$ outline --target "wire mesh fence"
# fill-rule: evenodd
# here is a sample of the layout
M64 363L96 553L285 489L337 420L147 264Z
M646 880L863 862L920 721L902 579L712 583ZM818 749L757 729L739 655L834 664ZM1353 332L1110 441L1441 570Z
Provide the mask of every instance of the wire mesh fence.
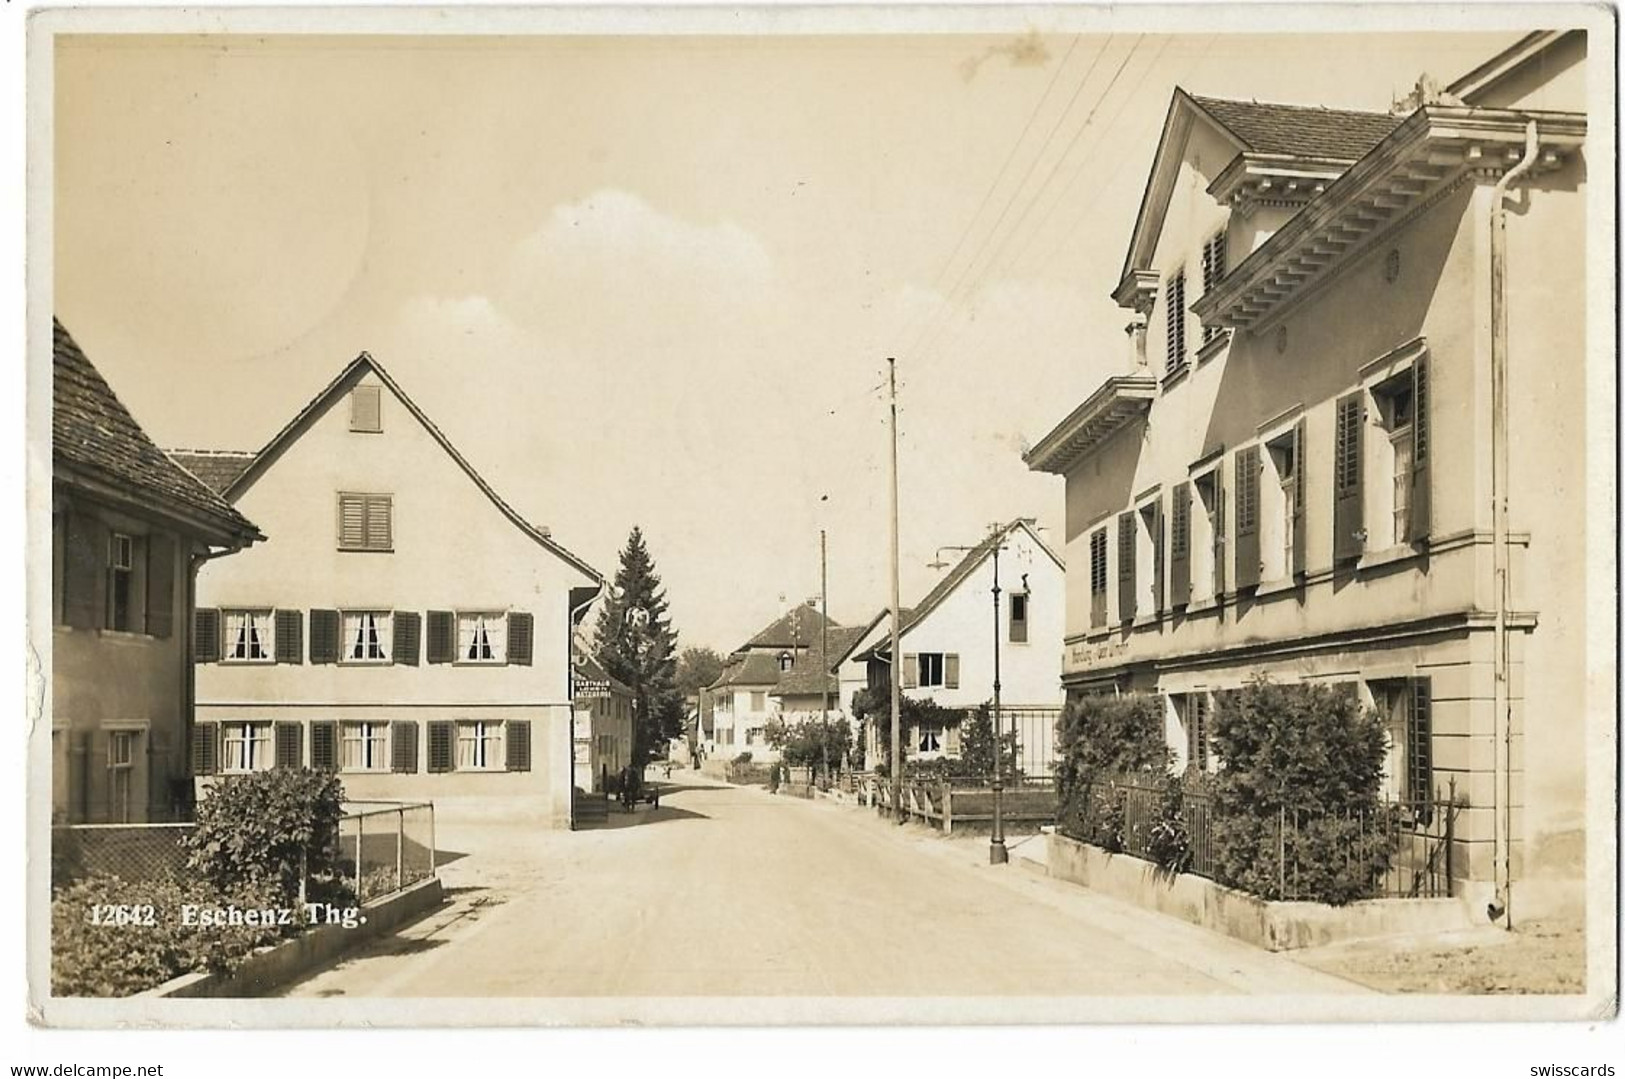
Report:
M130 882L141 882L173 875L184 866L187 854L181 843L194 827L190 824L121 824L117 825L70 825L53 827L51 834L52 885L59 887L90 875L114 876Z
M339 822L340 865L362 903L398 891L434 874L435 867L433 806L429 803L364 803L355 805Z

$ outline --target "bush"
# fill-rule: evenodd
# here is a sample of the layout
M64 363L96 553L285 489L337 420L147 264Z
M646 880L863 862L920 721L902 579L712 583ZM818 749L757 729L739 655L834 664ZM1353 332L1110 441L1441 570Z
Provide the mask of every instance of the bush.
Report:
M187 867L222 891L275 889L288 904L298 896L303 872L312 880L331 886L342 876L339 860L338 822L342 814L343 788L336 776L304 769L281 769L225 777L197 807L197 827L182 841L189 854Z
M747 750L741 752L734 757L732 763L739 765L747 765L751 763L753 758L752 752Z
M1172 873L1181 873L1190 867L1193 856L1190 843L1189 827L1185 817L1184 786L1180 776L1169 774L1164 780L1155 818L1145 826L1145 851L1158 866Z
M182 906L235 907L247 910L277 909L287 906L279 890L271 887L243 887L222 891L207 881L168 877L139 883L99 873L64 887L53 896L51 911L51 992L57 996L125 996L146 990L184 973L205 969L225 973L234 970L253 950L299 931L295 927L182 924ZM151 908L150 924L95 924L92 912L105 905ZM138 923L147 921L144 910L135 912ZM302 923L304 912L295 910L294 921Z
M1058 824L1062 833L1085 842L1097 842L1092 836L1098 829L1093 822L1097 784L1123 774L1151 779L1168 772L1171 755L1165 743L1161 698L1147 694L1127 694L1118 696L1094 695L1079 698L1064 707L1057 731L1057 766Z
M1378 801L1387 737L1380 717L1362 708L1352 694L1317 684L1279 685L1261 680L1221 697L1214 718L1214 750L1223 764L1212 784L1215 875L1219 881L1270 899L1282 898L1283 875L1293 898L1340 904L1374 895L1391 859L1390 829Z

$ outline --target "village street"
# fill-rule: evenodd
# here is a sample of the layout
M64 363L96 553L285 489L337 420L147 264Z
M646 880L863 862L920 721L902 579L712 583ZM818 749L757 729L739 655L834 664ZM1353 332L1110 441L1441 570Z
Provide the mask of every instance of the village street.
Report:
M444 866L449 905L289 989L290 996L846 996L1304 994L1360 992L1359 987L1214 934L1117 903L1017 866L988 867L985 839L944 841L916 829L891 827L866 810L725 786L679 770L659 810L613 811L607 825L573 833L539 832L510 824L440 821L440 847L470 853Z

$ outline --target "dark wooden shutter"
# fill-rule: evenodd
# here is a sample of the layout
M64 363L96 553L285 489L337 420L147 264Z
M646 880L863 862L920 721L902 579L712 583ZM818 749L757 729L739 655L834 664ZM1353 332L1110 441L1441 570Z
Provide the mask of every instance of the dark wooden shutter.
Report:
M376 433L381 432L381 395L379 386L357 386L351 392L351 432Z
M151 533L147 539L146 631L149 635L164 639L171 637L174 630L174 596L176 545L169 535L162 533Z
M363 549L366 545L366 510L365 499L362 495L346 494L338 494L338 547L346 549Z
M303 767L303 724L296 722L276 722L273 727L275 750L275 768L280 769L298 769Z
M531 722L510 720L505 723L506 766L507 771L526 772L531 770Z
M1107 547L1108 541L1106 529L1100 528L1091 537L1091 626L1096 627L1106 626L1108 615Z
M1166 539L1164 531L1165 526L1161 494L1152 505L1150 532L1152 548L1153 574L1152 584L1154 613L1160 615L1166 611L1165 556Z
M97 518L73 512L69 518L65 575L65 618L69 626L88 629L101 627L105 616L108 555L108 531Z
M1261 575L1260 518L1260 501L1261 459L1260 448L1254 444L1236 453L1236 549L1235 582L1238 589L1258 585Z
M197 776L215 775L219 769L220 743L219 724L212 722L200 722L194 724L192 730L191 757L192 775Z
M222 619L220 610L216 608L200 608L195 611L193 622L194 630L194 661L200 663L220 662L222 651Z
M421 615L415 611L395 611L393 617L392 657L394 662L414 666L419 665L420 659L422 631Z
M338 611L327 609L312 609L309 613L309 629L310 635L309 656L311 664L331 664L338 662L339 654L340 620Z
M432 610L427 613L426 656L427 662L431 664L441 664L453 662L455 650L455 618L453 612Z
M393 546L392 517L392 495L368 495L365 500L366 526L366 548L373 550L391 550Z
M1293 541L1291 573L1295 576L1305 574L1307 566L1307 503L1306 492L1307 454L1306 419L1300 418L1294 428L1292 457L1293 477L1293 512L1291 524Z
M1188 605L1191 589L1190 556L1191 486L1189 482L1182 482L1173 487L1170 517L1169 560L1169 601L1171 608Z
M1362 474L1363 407L1361 390L1337 399L1334 456L1333 557L1338 562L1359 558L1364 549Z
M1221 604L1228 586L1227 557L1228 548L1227 531L1228 516L1226 512L1226 488L1222 462L1212 471L1212 484L1213 502L1210 517L1213 551L1213 575L1215 600Z
M1168 281L1166 289L1167 348L1166 373L1171 374L1183 367L1187 362L1185 342L1185 275L1182 271Z
M396 773L415 774L418 770L418 724L414 721L395 721L390 724L391 736L392 771Z
M453 721L429 721L427 725L427 771L431 773L443 773L450 772L454 769L455 725Z
M918 684L918 655L911 653L904 653L903 657L902 672L903 679L902 688L916 688Z
M944 659L944 686L948 689L959 689L960 669L960 655L955 653L948 653Z
M1413 451L1410 485L1410 523L1408 540L1413 543L1425 542L1431 530L1431 484L1430 473L1431 435L1429 410L1430 394L1430 378L1428 357L1424 356L1417 359L1412 369L1414 417L1412 427Z
M1187 695L1188 733L1190 739L1189 760L1200 772L1206 772L1208 765L1210 738L1209 731L1210 723L1208 699L1206 693L1199 692Z
M1406 798L1415 803L1419 815L1431 811L1433 760L1431 710L1431 679L1427 677L1414 677L1409 680L1409 713L1407 725L1406 757L1407 761Z
M304 660L303 613L299 610L278 609L274 614L275 654L276 662L280 664L302 664Z
M338 768L338 724L334 721L320 721L311 723L311 766L314 770L322 772L336 772Z
M1119 621L1131 622L1136 615L1135 595L1135 523L1133 510L1119 514L1117 519L1118 533L1118 561Z
M531 665L533 661L534 639L534 620L532 614L525 612L511 612L508 616L507 662L519 665Z

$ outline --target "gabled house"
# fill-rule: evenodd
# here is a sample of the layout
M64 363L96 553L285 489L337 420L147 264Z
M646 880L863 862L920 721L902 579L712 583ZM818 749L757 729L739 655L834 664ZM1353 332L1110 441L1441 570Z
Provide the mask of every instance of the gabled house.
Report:
M145 433L65 328L53 321L51 663L52 816L61 823L135 823L184 819L191 805L186 751L193 708L189 649L193 582L203 562L239 551L264 538L256 526L203 483L170 460Z
M1002 730L1017 732L1022 768L1030 774L1046 774L1053 759L1054 733L1061 697L1059 645L1063 630L1065 565L1027 520L1019 519L999 527L972 547L900 621L901 692L955 710L972 709L993 699L995 632L997 636ZM883 614L865 631L862 648L850 659L866 667L868 689L875 694L888 695L892 671L889 614ZM952 725L941 732L926 729L903 732L905 757L928 759L959 754L959 729ZM890 729L869 722L864 732L867 761L883 759L889 752ZM995 549L1000 591L997 627L994 622Z
M177 461L221 482L226 501L264 520L271 539L237 562L211 566L200 578L195 640L198 722L191 748L194 771L203 776L301 765L339 772L352 799L433 799L439 806L464 800L567 827L571 814L572 760L571 640L575 628L604 585L600 574L502 499L375 359L363 352L258 452L239 464L209 454L177 453Z
M841 627L825 618L812 603L803 603L778 618L732 653L720 677L704 691L712 709L713 753L726 760L748 751L755 762L778 760L778 751L766 746L765 728L780 712L773 695L784 678L796 671L817 671L822 664L815 656L825 625L832 634Z
M1068 696L1135 690L1163 694L1169 745L1183 765L1216 767L1207 745L1220 692L1254 677L1342 684L1385 717L1390 733L1386 791L1419 823L1451 781L1462 802L1449 870L1462 887L1505 906L1514 880L1578 881L1584 786L1585 462L1584 445L1587 135L1583 32L1534 33L1440 93L1420 92L1396 115L1173 95L1115 297L1130 314L1131 348L1116 372L1026 454L1030 468L1065 477L1068 574L1064 676Z
M844 627L831 624L805 652L796 658L788 670L782 670L770 696L778 712L788 724L818 718L827 713L830 718L839 718L848 714L841 693L842 688L836 669L840 662L865 633L865 627Z
M632 760L633 730L633 691L606 671L596 658L587 654L577 654L572 675L572 699L575 712L574 732L574 785L585 792L603 792L610 777L617 775Z

